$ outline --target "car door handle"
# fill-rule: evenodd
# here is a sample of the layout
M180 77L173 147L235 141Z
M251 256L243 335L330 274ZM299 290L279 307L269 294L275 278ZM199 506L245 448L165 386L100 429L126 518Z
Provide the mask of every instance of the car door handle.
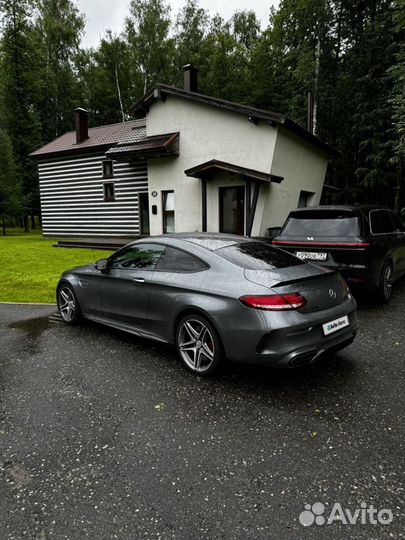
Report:
M145 279L141 277L136 277L132 280L138 283L144 283L145 281Z

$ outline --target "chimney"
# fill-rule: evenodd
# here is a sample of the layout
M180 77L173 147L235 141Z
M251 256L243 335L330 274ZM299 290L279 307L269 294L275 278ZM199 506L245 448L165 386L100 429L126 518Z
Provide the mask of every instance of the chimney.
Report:
M75 112L76 134L76 141L78 144L84 141L89 138L88 133L88 113L85 109L81 108L77 108L73 111Z
M198 70L190 64L186 64L188 65L183 66L184 76L184 90L191 92L198 92Z

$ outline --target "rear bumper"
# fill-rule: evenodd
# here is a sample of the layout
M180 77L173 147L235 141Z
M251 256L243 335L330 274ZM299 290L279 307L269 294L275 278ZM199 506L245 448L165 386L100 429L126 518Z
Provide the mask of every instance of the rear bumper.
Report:
M349 345L355 337L358 327L356 312L356 303L352 297L337 307L312 314L263 312L252 310L256 324L240 321L238 317L233 317L233 321L223 319L214 321L220 333L228 359L232 361L262 364L278 367L291 368L313 363L329 353L331 354ZM349 326L327 336L323 335L322 324L344 316L349 316Z
M342 276L348 283L357 284L365 284L369 283L370 279L370 269L367 267L352 267L338 267L337 268Z
M326 337L318 332L318 328L313 328L312 335L306 335L304 339L300 338L296 339L294 344L291 343L291 339L284 335L284 339L289 343L288 351L283 354L256 354L253 362L271 365L276 367L293 368L314 363L324 357L332 354L344 348L352 343L356 335L358 327L355 312L349 315L350 326Z

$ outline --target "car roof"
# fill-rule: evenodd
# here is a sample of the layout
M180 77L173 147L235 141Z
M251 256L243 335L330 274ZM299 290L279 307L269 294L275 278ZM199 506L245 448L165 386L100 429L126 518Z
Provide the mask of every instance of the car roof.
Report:
M304 207L298 208L290 212L290 215L296 213L312 212L329 210L336 211L342 210L349 212L357 213L361 212L366 213L372 210L380 209L384 209L389 210L388 208L383 206L377 205L371 205L365 204L363 205L324 205Z
M182 242L186 242L200 247L210 251L214 251L221 248L247 242L257 242L259 241L248 237L222 233L205 233L193 232L191 233L173 233L142 238L142 239L135 242L161 242L167 245L177 246L177 247L181 246Z

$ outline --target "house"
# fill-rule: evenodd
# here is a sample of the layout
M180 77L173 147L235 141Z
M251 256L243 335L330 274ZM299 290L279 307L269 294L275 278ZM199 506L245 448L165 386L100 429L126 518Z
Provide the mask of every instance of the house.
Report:
M300 205L317 205L320 200L329 158L336 154L333 149L311 133L281 114L264 111L197 93L197 71L189 65L184 67L184 89L158 84L134 105L133 112L142 119L89 129L87 111L76 108L76 131L65 134L30 154L38 161L43 232L47 236L101 236L106 237L193 231L225 232L253 236L264 236L269 227L281 225L290 211Z

